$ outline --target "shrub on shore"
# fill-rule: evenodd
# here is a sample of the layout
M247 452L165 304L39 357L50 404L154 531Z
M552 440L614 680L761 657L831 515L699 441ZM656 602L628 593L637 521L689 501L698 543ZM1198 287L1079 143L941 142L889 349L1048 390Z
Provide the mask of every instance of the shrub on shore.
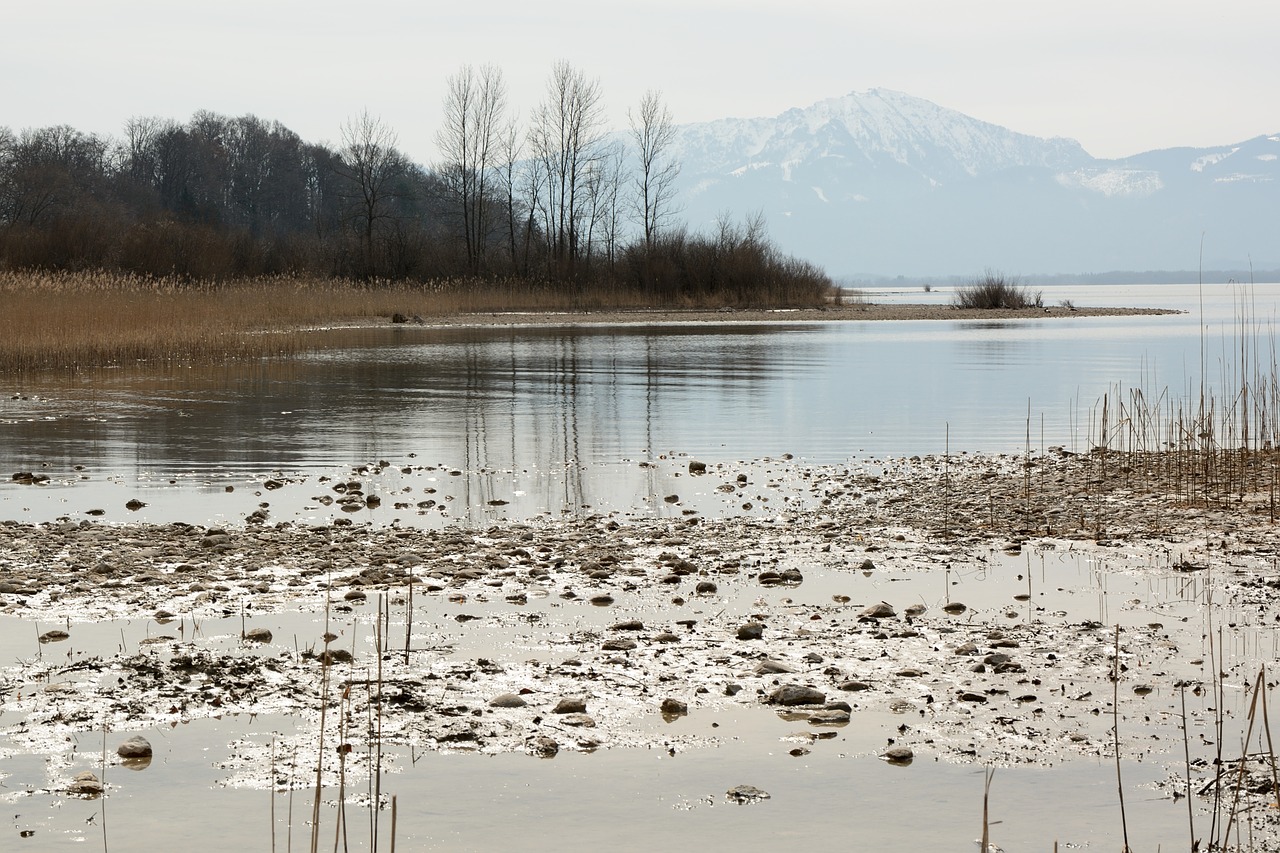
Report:
M956 308L981 310L1038 308L1043 307L1041 291L1032 292L1022 285L1015 279L998 272L988 271L971 283L957 289L953 301Z

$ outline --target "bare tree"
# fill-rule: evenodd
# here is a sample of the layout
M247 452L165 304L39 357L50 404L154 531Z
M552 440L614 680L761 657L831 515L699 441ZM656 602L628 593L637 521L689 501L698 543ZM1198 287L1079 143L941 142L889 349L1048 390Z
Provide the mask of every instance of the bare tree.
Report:
M506 233L511 270L527 276L527 269L522 270L518 260L518 234L522 229L526 249L531 236L523 225L522 197L520 185L520 161L522 157L522 144L516 121L512 118L504 126L498 136L498 152L496 160L499 187L505 204Z
M661 94L651 90L645 94L636 114L628 113L631 135L638 151L639 168L636 174L636 211L642 223L646 251L652 252L661 229L674 212L675 181L680 171L679 164L670 156L675 137L675 129L669 109L663 104Z
M501 70L491 65L482 66L478 71L465 64L458 73L448 78L444 109L444 124L437 136L437 143L444 157L443 167L439 170L448 194L459 209L468 265L473 274L480 274L491 227L489 212L489 197L495 177L492 173L498 148L501 143L502 121L507 102L507 89Z
M351 215L358 227L364 263L363 275L371 277L375 276L374 237L379 224L393 216L396 182L406 171L407 162L395 147L398 138L392 129L366 111L348 121L341 129L341 147L342 175L348 180L352 201Z
M577 261L582 257L590 209L587 187L588 176L599 156L603 134L603 111L599 81L591 80L562 60L554 66L548 82L547 96L534 113L530 130L531 152L545 180L542 197L539 202L550 256L563 274L572 275Z

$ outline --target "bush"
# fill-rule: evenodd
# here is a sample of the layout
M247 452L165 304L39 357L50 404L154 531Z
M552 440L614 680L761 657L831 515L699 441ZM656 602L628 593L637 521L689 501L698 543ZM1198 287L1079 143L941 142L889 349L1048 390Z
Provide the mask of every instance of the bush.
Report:
M1043 307L1041 291L1037 291L1033 293L1013 279L1001 273L988 271L981 277L970 284L957 289L953 302L955 307L965 309L1019 309Z

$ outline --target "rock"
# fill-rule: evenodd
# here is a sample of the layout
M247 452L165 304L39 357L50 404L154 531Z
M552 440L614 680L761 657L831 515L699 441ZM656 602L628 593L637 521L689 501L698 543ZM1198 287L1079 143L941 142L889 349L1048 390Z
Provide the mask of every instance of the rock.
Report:
M726 791L726 797L728 801L740 804L748 804L771 798L770 794L752 785L740 785Z
M736 636L738 640L757 640L762 639L764 627L762 623L752 621L744 624L737 629Z
M688 469L690 474L697 475L705 474L707 469L706 464L700 461L692 460L689 463Z
M714 582L708 581L701 581L696 584L695 591L698 594L706 595L707 594L713 594L717 592L717 586Z
M148 505L139 499L132 499L125 503L125 508L131 511L137 511Z
M616 638L606 641L601 645L601 649L607 651L627 651L634 650L638 645L636 641L628 638Z
M594 728L596 725L595 719L584 713L571 713L563 716L561 720L562 724L570 727L589 728Z
M897 616L896 612L892 606L885 602L881 602L865 608L859 616L866 618L891 618Z
M862 681L854 680L849 680L838 685L838 689L848 692L856 692L870 690L872 686Z
M893 746L886 750L881 754L881 758L892 764L901 765L905 766L911 763L914 757L913 752L910 748L902 746Z
M499 708L518 708L525 707L528 703L520 696L513 693L504 693L495 697L488 703L490 707Z
M782 663L770 659L766 659L758 664L754 669L754 673L758 675L780 674L795 672L792 668Z
M955 655L966 656L975 656L980 653L977 645L970 641L957 646L954 652Z
M66 790L68 794L86 796L97 796L103 793L103 785L96 775L88 770L77 774Z
M942 607L943 611L948 614L953 615L963 614L968 609L967 606L960 602L949 602Z
M638 620L628 620L616 623L610 627L610 630L617 631L640 631L644 629L643 623Z
M851 716L849 711L831 708L827 708L813 713L809 715L808 722L813 725L838 725L850 722Z
M563 697L553 709L551 713L560 714L586 713L586 701L585 697Z
M923 615L927 610L926 605L918 603L909 606L904 610L904 614L910 617L918 617Z
M772 704L786 706L813 705L823 704L826 699L824 692L812 687L792 684L782 686L768 695L767 703Z
M270 643L274 637L272 633L269 629L263 628L255 628L247 630L243 638L247 641L261 643Z
M128 759L135 758L148 758L152 756L152 746L146 739L139 735L137 735L126 740L119 745L117 749L117 753L120 757Z
M688 711L687 703L674 698L668 697L661 702L660 710L664 717L675 717L687 715Z
M959 697L960 701L984 704L988 701L986 696L983 694L970 691L960 692Z
M552 758L559 752L559 743L552 738L544 736L540 736L533 739L528 745L531 754L544 758Z
M42 644L64 641L68 639L70 635L67 631L55 629L39 635L38 642Z

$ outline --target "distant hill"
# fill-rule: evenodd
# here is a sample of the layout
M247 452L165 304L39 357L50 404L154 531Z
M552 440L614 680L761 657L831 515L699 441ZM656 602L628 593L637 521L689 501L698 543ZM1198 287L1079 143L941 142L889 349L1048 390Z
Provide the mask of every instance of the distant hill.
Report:
M1183 270L1199 268L1202 234L1205 268L1244 270L1280 267L1280 134L1212 148L1157 150L1118 160L1093 159L1075 140L1025 135L899 92L876 89L789 110L773 118L729 119L680 126L676 142L683 216L694 229L708 228L726 211L736 217L763 211L772 236L784 250L820 264L836 277L885 275L938 276L995 268L1011 273L1099 273L1110 270Z

